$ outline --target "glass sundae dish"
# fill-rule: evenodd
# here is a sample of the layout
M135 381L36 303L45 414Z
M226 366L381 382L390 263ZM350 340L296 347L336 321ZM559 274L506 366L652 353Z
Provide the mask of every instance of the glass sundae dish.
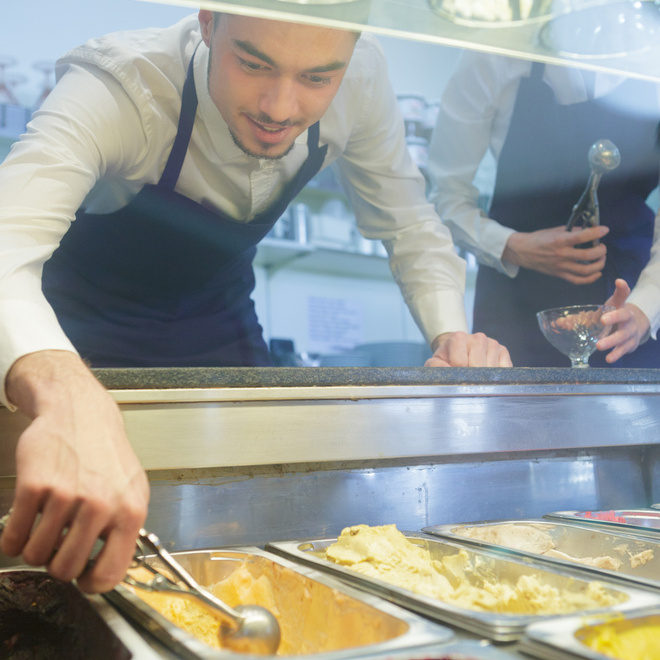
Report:
M553 346L570 359L572 367L583 368L589 366L588 360L590 355L595 351L597 342L609 333L611 327L601 324L601 316L608 311L612 311L615 307L602 305L577 305L550 309L538 312L537 317L539 326L544 336Z

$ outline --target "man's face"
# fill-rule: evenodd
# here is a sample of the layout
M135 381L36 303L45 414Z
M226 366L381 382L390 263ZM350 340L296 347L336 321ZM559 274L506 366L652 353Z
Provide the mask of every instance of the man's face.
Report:
M280 158L291 149L296 138L310 126L321 118L336 94L350 60L356 41L355 34L347 31L226 14L222 14L214 29L212 11L200 10L199 17L204 41L211 49L208 76L209 94L226 122L237 145L247 154L261 158Z

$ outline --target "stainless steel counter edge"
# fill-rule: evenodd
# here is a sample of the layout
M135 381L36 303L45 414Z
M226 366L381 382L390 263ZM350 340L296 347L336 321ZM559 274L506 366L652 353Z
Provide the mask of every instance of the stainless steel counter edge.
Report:
M660 385L653 383L549 383L527 384L484 384L391 385L282 386L213 388L129 389L109 390L118 404L159 402L164 403L251 401L361 399L392 398L435 398L489 396L511 396L586 395L597 396L603 395L640 394L660 395Z
M656 383L575 383L384 385L355 385L283 387L142 388L110 390L123 412L128 434L146 469L153 470L355 461L431 457L453 457L509 453L652 444L660 437L660 389ZM0 408L0 458L4 477L12 473L14 445L27 419Z

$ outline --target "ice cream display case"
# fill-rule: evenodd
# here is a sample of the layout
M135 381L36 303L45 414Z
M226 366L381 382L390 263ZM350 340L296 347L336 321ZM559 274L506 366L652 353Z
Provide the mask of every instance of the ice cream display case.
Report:
M177 369L97 370L97 375L120 405L128 435L151 481L151 499L147 524L173 552L252 547L302 539L335 539L346 526L396 524L399 529L417 532L430 525L459 524L472 521L541 519L552 511L647 509L659 501L660 387L653 370L620 370L615 381L611 370L532 369L318 368ZM8 511L13 497L15 445L29 420L0 406L0 507ZM473 647L468 658L521 657L513 641L495 649L488 640L485 646ZM486 629L465 627L443 621L438 625L452 628L456 642L482 643ZM611 581L614 590L643 592L643 601L657 599L657 591L632 582ZM405 646L396 651L405 660L445 657L453 641L446 642L446 652L418 656ZM159 657L178 657L159 642ZM2 557L3 567L9 568L21 562ZM518 637L524 627L521 623L514 631Z

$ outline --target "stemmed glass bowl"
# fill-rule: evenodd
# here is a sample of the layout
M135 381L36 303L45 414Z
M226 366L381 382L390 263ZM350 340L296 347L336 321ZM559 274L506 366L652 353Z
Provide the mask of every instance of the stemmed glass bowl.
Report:
M546 339L557 349L571 360L571 366L575 368L584 368L589 366L588 360L590 356L596 349L596 343L610 332L611 326L602 325L601 316L607 312L614 310L613 306L597 305L577 305L549 309L538 312L536 316L541 330Z

